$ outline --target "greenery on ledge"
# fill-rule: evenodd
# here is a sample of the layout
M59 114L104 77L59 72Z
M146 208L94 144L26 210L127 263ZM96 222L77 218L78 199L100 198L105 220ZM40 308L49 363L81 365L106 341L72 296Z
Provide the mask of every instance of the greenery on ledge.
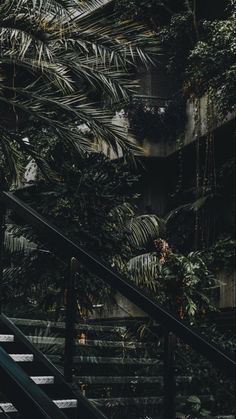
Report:
M137 0L127 2L123 0L117 0L117 9L121 11L122 15L128 18L132 17L139 21L147 21L156 33L159 45L166 58L166 71L171 73L178 87L186 98L199 97L211 92L214 98L214 105L218 112L224 116L235 109L235 99L234 88L236 80L235 54L236 50L235 37L236 23L236 5L235 0L228 0L221 4L217 3L216 8L220 9L217 18L210 19L209 15L214 15L213 5L205 5L204 10L197 0L181 0L174 2L170 0L145 0L141 1ZM157 56L158 66L160 64Z

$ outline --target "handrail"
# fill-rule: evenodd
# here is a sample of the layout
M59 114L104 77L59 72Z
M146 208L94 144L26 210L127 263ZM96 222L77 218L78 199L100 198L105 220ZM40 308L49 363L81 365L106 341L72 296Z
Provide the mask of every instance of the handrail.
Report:
M122 276L98 258L85 250L62 233L62 231L49 222L33 209L11 193L7 192L2 192L0 199L6 206L11 208L27 222L32 224L38 231L39 235L47 235L47 240L54 249L61 250L64 257L75 257L86 267L93 273L118 291L156 321L161 322L163 327L168 331L172 332L190 346L208 359L213 364L231 378L235 378L235 361L215 345L209 342L197 331L179 319L165 308L158 304L155 300L129 280Z
M25 416L37 417L37 419L66 419L66 417L54 403L50 399L28 376L12 359L2 347L0 347L0 370L3 386L2 390L11 389L11 397L15 407Z

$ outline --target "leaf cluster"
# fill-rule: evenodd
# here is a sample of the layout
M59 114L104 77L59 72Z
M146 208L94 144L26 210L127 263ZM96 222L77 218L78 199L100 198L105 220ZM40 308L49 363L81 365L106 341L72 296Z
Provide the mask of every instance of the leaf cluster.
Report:
M129 262L128 267L133 279L138 285L151 290L158 302L166 306L182 319L185 318L194 321L195 316L200 313L213 309L210 301L209 294L209 290L218 286L217 282L198 252L193 252L185 256L180 254L172 253L170 255L164 263L161 263L156 253L152 253L144 254L131 259Z
M13 180L19 183L20 175L19 159L21 154L27 154L36 159L39 166L46 175L45 163L41 158L34 138L29 137L32 126L42 131L44 129L59 141L66 143L75 149L77 153L82 153L91 147L91 141L77 127L84 123L91 132L94 140L106 142L117 154L118 146L127 152L135 147L124 132L118 127L111 124L112 115L109 109L111 105L128 101L130 95L137 86L137 82L128 73L133 72L137 62L143 61L147 66L156 43L153 34L142 25L131 21L121 22L110 1L90 0L85 2L50 0L46 2L38 0L4 0L0 6L0 44L1 48L0 61L0 107L1 115L0 122L1 134L0 145L5 161L5 165L10 167ZM24 136L29 138L27 145L23 140Z
M131 103L126 109L127 114L131 129L139 141L146 139L157 142L171 142L176 140L181 134L186 121L186 102L182 96L176 95L172 100L168 102L163 106L148 106L141 100L135 103Z

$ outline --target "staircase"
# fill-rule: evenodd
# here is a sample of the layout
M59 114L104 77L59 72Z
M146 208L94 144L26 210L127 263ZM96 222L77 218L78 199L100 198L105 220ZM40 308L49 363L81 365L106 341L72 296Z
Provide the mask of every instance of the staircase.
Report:
M106 419L197 419L203 417L210 419L236 419L233 413L231 384L235 377L235 362L233 358L204 337L201 333L179 319L133 283L64 235L60 230L15 196L3 191L0 195L0 203L9 208L34 226L42 240L46 239L49 249L60 256L63 261L71 268L71 274L65 279L66 299L66 325L62 323L50 324L50 330L47 322L15 319L13 323L4 314L0 314L0 415L4 418L41 419ZM117 321L108 325L107 321L82 323L76 322L76 277L81 263L108 286L117 291L146 313L146 320L128 319L124 322ZM192 412L181 416L176 412L182 412L186 401L194 402L195 406ZM31 327L46 328L46 333L35 333ZM68 382L72 378L73 383L69 385L62 376L64 372ZM204 372L200 379L196 366ZM206 409L200 414L199 405ZM1 285L1 263L0 259L0 287ZM220 392L216 392L216 387L220 387ZM66 368L63 372L64 358ZM2 234L0 225L0 239Z
M105 414L109 419L158 419L162 417L164 397L163 391L164 361L163 333L160 327L156 325L152 325L143 319L124 319L126 320L101 321L76 324L76 331L73 376L74 388L78 388L90 402ZM18 319L12 319L13 323L18 326L39 349L43 349L48 358L63 372L63 352L65 337L65 324L61 322L49 322L40 320ZM188 369L178 371L178 360L176 366L176 389L177 395L176 410L181 412L181 407L190 396L198 396L204 409L210 411L214 410L215 398L209 391L203 395L199 387L199 394L196 395L195 389L196 385L194 376L189 374ZM44 376L39 377L33 376L32 379L48 391L50 390L49 394L68 417L72 417L76 402L68 394L68 400L58 399L59 394L53 390L53 377L46 371ZM223 415L207 416L216 419L235 419L229 408L226 416L218 409ZM2 335L2 339L6 339L10 344L13 337L9 335Z
M76 419L80 417L78 412L82 413L82 417L94 418L97 417L104 418L104 416L91 407L88 401L81 395L79 391L74 391L71 386L66 383L62 375L58 370L22 333L9 319L2 314L0 317L0 378L0 417L4 418L35 419L47 418L50 419ZM31 400L42 402L42 406L37 410L37 406L26 404ZM24 387L24 392L29 391L29 396L23 404L24 393L21 394L21 387ZM13 387L14 383L12 381L17 379L17 387ZM8 375L6 372L5 366L8 366ZM80 408L78 411L78 404Z

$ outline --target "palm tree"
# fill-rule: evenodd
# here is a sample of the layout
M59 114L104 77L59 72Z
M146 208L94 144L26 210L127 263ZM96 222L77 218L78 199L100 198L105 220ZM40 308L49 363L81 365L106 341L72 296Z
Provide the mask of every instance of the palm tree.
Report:
M137 60L148 63L155 47L155 41L151 33L140 24L132 22L122 22L115 11L111 0L89 0L85 1L75 0L2 0L0 7L0 126L1 132L0 147L5 163L10 169L13 180L18 180L22 153L34 158L43 172L47 174L48 168L37 147L39 139L47 144L50 139L64 142L72 146L80 153L88 149L92 141L77 127L85 123L94 139L101 139L111 146L116 153L120 146L125 152L136 148L120 128L111 124L110 108L127 101L138 84L128 75L134 70ZM23 141L26 136L31 141Z

